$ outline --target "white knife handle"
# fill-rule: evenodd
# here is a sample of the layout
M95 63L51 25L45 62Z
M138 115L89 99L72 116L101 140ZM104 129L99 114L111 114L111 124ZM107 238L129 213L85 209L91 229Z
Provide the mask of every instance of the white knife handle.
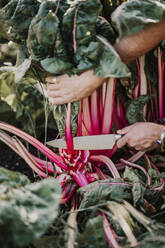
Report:
M116 141L120 139L123 135L117 134L115 134L115 139Z

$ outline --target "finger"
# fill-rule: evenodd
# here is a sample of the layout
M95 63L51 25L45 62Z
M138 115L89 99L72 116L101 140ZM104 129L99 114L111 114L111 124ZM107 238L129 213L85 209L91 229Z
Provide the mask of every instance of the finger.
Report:
M71 102L67 99L66 99L59 97L55 97L57 98L51 98L51 103L54 105L58 105L65 104Z
M61 96L58 90L50 91L49 90L47 91L48 97L52 98L56 98L59 97L57 98L61 97Z
M133 126L134 125L129 125L131 126L128 126L122 129L118 130L117 131L118 134L124 134L128 132Z
M124 136L117 141L117 143L116 143L118 148L120 148L126 145L127 143L127 136L126 135Z
M143 148L144 147L138 146L133 147L135 146L133 146L131 147L138 151L143 151L147 150Z
M55 89L55 92L58 88L59 90L59 85L57 84L48 84L47 86L47 90L50 91L54 91Z
M53 105L65 104L63 103L63 99L58 97L54 98L53 97L49 97L49 102Z
M56 84L57 82L57 78L55 77L47 77L46 80L47 84Z

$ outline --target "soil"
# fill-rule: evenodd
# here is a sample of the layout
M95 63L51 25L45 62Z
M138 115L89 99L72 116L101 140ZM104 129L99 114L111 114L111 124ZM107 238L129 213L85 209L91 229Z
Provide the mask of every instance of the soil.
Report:
M10 170L19 172L27 176L31 182L38 181L36 180L40 179L32 170L24 160L18 155L9 147L4 143L1 140L0 143L0 166ZM47 141L52 140L52 137L56 138L56 131L53 129L48 129L47 132ZM38 157L38 155L37 151L34 147L30 146L29 145L30 152ZM40 135L37 139L44 143L44 132L43 129L41 133L40 131ZM44 155L43 158L44 159L45 159ZM41 157L41 152L40 155Z
M4 167L5 168L10 170L15 171L22 173L28 177L31 182L34 182L36 177L31 169L22 158L15 153L12 149L2 142L0 140L0 166Z

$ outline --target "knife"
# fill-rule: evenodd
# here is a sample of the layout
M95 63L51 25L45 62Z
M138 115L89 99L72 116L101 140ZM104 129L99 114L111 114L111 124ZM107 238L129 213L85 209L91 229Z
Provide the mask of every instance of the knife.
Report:
M119 139L124 135L114 134L107 134L105 135L100 135L82 136L78 136L73 138L73 140L74 150L99 150L112 149L118 139ZM46 141L47 145L58 148L62 148L66 149L67 148L66 141L62 139L56 139L48 142L47 143Z

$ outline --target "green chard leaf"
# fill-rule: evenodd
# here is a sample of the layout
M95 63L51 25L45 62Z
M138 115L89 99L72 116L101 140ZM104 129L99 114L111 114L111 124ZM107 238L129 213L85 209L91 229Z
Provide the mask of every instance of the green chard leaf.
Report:
M145 247L148 248L152 247L153 248L164 248L165 246L165 225L164 225L161 223L162 228L161 228L157 230L152 230L152 232L146 232L140 235L139 238L139 242L138 247L141 248Z
M27 44L29 51L30 55L31 55L33 60L39 61L48 57L53 57L54 50L54 46L57 33L59 30L59 20L58 18L53 12L56 6L53 6L45 2L44 1L41 5L37 15L34 17L29 28L29 32L28 37Z
M100 16L97 18L96 27L96 31L97 35L100 35L104 37L112 44L115 42L116 36L116 35L112 26L104 17Z
M0 187L0 233L1 231L0 239L0 243L1 247L6 248L12 247L15 248L21 248L33 242L39 238L47 229L57 216L58 212L58 207L60 196L60 187L55 179L46 179L42 181L33 184L29 184L28 179L18 173L11 172L7 173L8 172L0 170L0 175L1 182ZM25 187L15 188L20 186L24 186ZM9 180L13 180L12 184ZM4 173L4 176L1 174Z
M96 35L96 21L100 13L102 8L101 4L99 0L76 0L78 1L74 1L64 15L62 23L62 32L63 40L66 41L66 45L67 49L70 53L70 57L73 57L73 54L76 53L78 46L79 48L82 44L84 46L88 46L90 42L94 40Z
M61 105L58 105L53 107L53 109L54 119L56 120L59 132L63 139L65 139L65 125L66 113L67 105L65 104ZM79 111L79 102L74 102L72 103L71 104L71 120L72 136L74 137L76 135L77 131L78 124L77 123Z
M137 32L141 31L147 24L152 23L156 23L160 21L165 13L165 3L164 1L160 2L159 0L131 0L122 4L113 12L112 16L112 20L113 24L118 32L119 36L118 39L120 40L125 37L128 36L132 35Z
M103 218L100 216L99 216L89 219L85 227L85 230L81 233L77 233L76 243L75 248L87 248L85 247L91 248L95 248L99 246L100 247L108 248L108 243L107 243L104 235L103 224Z
M113 47L104 37L98 36L97 37L100 42L102 47L101 50L101 54L98 60L98 64L94 69L94 73L97 75L105 78L110 77L120 78L123 77L129 77L130 75L130 73L126 65L123 63L122 62L119 56Z
M32 21L29 29L29 33L27 43L30 54L33 60L40 61L43 68L49 73L57 75L64 73L72 67L72 64L68 60L67 54L64 47L60 32L60 19L62 14L63 14L62 10L61 5L57 6L59 1L44 1L41 5L39 9L38 13ZM65 10L68 5L64 4Z
M126 167L125 171L124 172L124 176L123 174L124 179L125 179L131 182L133 186L132 188L132 192L134 205L135 205L142 199L143 199L144 194L145 190L145 188L138 176L134 171L132 168Z
M84 197L83 198L80 205L80 209L86 208L88 207L97 205L99 201L99 204L106 203L106 201L111 200L115 200L119 202L121 202L125 199L130 199L131 196L129 190L131 187L132 186L128 184L121 180L111 180L108 179L104 180L100 180L96 182L90 184L86 186L79 189L80 194Z
M10 171L2 167L0 167L0 186L1 184L8 185L10 187L16 188L23 187L29 184L30 184L30 182L28 178L24 175L20 174L22 173Z
M127 109L126 116L129 123L129 124L133 124L137 122L144 122L145 120L143 112L144 107L149 100L150 100L150 96L146 95L142 95L132 101L129 105Z
M11 0L2 10L4 14L5 19L8 23L10 26L9 31L8 29L8 34L11 40L18 42L21 42L26 40L28 33L28 29L32 19L37 13L40 3L38 0Z

